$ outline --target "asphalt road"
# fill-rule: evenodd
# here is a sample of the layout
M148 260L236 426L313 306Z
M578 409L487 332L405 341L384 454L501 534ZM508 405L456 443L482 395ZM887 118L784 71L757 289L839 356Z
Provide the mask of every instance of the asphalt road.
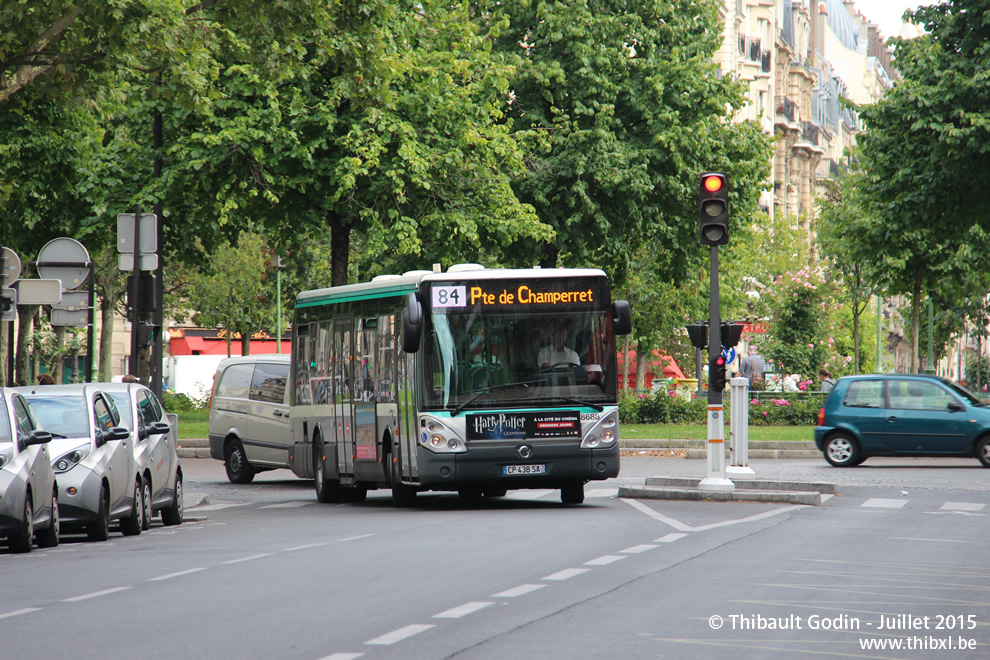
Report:
M588 486L585 506L563 506L556 492L520 491L500 499L466 502L450 494L423 495L415 509L394 510L387 492L372 492L363 504L319 505L311 484L283 472L263 473L247 487L227 483L219 461L185 459L188 522L177 528L155 527L136 538L113 533L106 544L71 538L55 549L13 556L0 546L0 627L5 657L335 658L473 658L986 658L990 653L990 569L986 515L990 512L990 470L956 459L872 459L859 468L837 470L817 461L753 461L758 477L837 481L840 493L819 507L768 504L617 500L618 483L641 484L646 476L703 476L704 462L649 457L626 459L619 479ZM882 642L903 648L867 649Z

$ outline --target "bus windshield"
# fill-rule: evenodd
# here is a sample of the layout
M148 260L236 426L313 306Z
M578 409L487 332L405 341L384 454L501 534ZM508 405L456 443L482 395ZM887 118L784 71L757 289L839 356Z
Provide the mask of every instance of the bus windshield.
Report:
M431 294L432 307L425 328L420 375L424 409L445 410L567 406L584 405L596 407L616 402L615 346L605 280L577 278L549 279L527 283L495 281L476 287L434 283Z

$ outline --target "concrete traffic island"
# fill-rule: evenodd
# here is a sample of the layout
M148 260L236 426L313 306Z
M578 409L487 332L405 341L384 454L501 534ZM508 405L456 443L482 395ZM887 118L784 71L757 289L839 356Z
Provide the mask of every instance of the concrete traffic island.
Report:
M619 498L711 501L770 502L800 504L814 506L820 505L837 493L835 483L753 479L739 480L735 482L736 488L730 491L703 490L698 487L703 478L689 477L648 477L643 487L629 486L620 486L618 492Z

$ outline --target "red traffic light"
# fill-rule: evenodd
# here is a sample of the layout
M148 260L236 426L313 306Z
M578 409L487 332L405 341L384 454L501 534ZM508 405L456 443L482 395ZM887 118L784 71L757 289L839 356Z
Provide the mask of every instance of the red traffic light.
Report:
M718 192L724 186L724 179L720 176L713 175L705 177L703 184L706 190L712 193Z
M716 358L716 365L720 366L724 366L725 364L725 357L721 356L720 356Z

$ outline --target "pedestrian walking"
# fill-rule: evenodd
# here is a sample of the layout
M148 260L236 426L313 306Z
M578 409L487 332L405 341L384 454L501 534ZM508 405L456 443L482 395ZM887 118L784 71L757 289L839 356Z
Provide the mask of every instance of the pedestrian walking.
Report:
M820 391L825 392L829 392L833 389L835 382L830 373L827 369L823 368L818 372L821 379Z
M757 390L761 390L765 389L765 361L758 353L758 348L754 345L748 346L748 355L741 362L741 374L748 379L750 389Z

